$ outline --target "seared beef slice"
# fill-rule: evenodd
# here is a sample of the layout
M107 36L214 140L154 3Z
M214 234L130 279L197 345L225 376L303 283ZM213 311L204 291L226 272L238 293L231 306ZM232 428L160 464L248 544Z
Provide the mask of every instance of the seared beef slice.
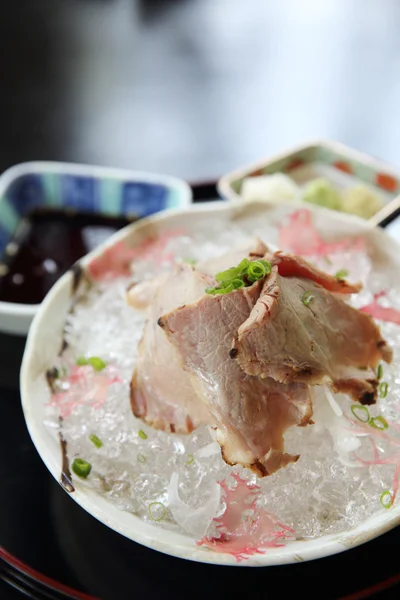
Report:
M339 295L333 294L320 285L306 278L293 276L281 277L276 265L265 281L260 295L248 319L239 326L231 354L241 369L249 375L272 378L283 383L301 382L311 385L329 383L335 391L342 391L349 394L353 399L368 404L375 402L377 381L373 370L381 359L391 361L391 351L381 336L379 329L370 316L350 306ZM313 296L309 304L305 303L309 297Z

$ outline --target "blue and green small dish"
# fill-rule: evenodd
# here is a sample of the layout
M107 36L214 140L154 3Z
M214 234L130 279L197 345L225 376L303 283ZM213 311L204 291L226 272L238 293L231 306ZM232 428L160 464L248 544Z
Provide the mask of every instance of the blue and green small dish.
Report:
M167 176L131 172L116 169L50 162L30 162L11 167L0 176L0 257L16 230L20 222L36 208L61 208L116 217L138 218L145 217L165 209L188 207L192 201L192 193L188 184L181 180Z

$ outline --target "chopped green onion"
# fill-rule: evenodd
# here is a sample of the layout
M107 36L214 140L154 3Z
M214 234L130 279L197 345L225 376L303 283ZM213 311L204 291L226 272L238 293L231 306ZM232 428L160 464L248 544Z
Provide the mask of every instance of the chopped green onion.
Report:
M106 367L107 363L100 358L98 357L91 357L87 358L83 357L78 357L76 361L77 366L82 366L91 365L96 371L100 371L102 370Z
M266 270L266 274L269 274L271 271L271 263L269 261L262 259L261 259L257 262L259 262L264 266Z
M354 416L360 421L364 423L368 423L370 420L370 414L368 408L364 406L355 404L351 406L351 410Z
M90 357L88 360L88 364L89 364L93 367L95 371L100 371L104 369L107 365L108 364L99 357Z
M86 478L90 473L92 467L91 464L84 460L80 458L76 458L73 462L72 465L72 469L75 474L82 478Z
M238 276L241 272L236 268L232 268L225 271L218 273L215 275L215 279L220 282L229 281L234 278Z
M138 462L145 464L147 460L145 455L141 454L139 454L137 458Z
M234 278L236 279L231 280L230 284L233 286L233 289L239 289L246 286L243 280L238 278Z
M383 374L383 368L381 364L379 364L377 371L377 378L378 380L382 378Z
M231 282L226 282L226 283L214 288L206 288L205 291L208 294L214 295L221 294L226 294L232 291L237 288L234 287Z
M215 279L220 282L230 281L231 280L246 272L247 272L248 266L250 265L250 261L246 258L241 261L237 267L233 267L225 271L220 272L216 274Z
M189 459L186 463L186 465L189 465L193 463L194 462L194 458L192 454L189 454L188 457Z
M305 306L308 306L314 298L314 295L310 292L312 291L307 291L303 294L302 299L302 301Z
M244 258L239 264L237 268L238 268L240 273L242 273L242 274L247 272L248 268L251 263L248 258Z
M382 505L385 509L389 509L392 506L393 502L393 498L391 494L388 490L386 490L381 494L380 499L380 501Z
M325 262L329 265L332 265L332 262L328 255L324 255L323 258Z
M340 269L335 275L336 278L340 280L342 280L346 278L349 274L348 270L344 269Z
M215 277L216 281L220 282L228 282L237 277L240 276L240 271L236 268L232 268L225 271L216 274Z
M183 262L191 265L195 265L197 262L197 260L192 258L187 258L183 259Z
M101 448L103 446L103 442L94 434L90 434L92 435L89 435L89 439L97 448Z
M217 289L217 293L220 294L227 294L234 290L235 289L233 285L230 282L229 284L221 286L218 288Z
M221 286L221 289L219 290L219 294L225 294L229 293L235 289L235 288L231 281L229 284Z
M380 386L379 387L379 394L380 398L386 398L386 397L388 393L388 389L389 387L387 382L381 382Z
M261 261L252 261L248 267L247 272L247 277L250 282L254 282L263 278L267 273L267 269ZM270 271L270 264L269 266L269 273Z
M366 370L369 368L366 366L362 366L358 367L360 370Z
M373 418L369 421L369 425L374 428L376 429L383 430L388 429L389 425L385 418L383 416L379 415L379 416Z
M160 502L152 502L148 507L148 511L151 519L157 522L162 521L164 518L166 514L166 509L164 505ZM161 507L161 512L160 516L157 517L157 513L160 513L160 509Z
M138 433L138 434L141 439L145 440L149 437L148 436L143 430L139 430Z
M76 361L76 365L81 366L89 365L88 364L88 360L84 357L78 357Z
M219 283L219 285L215 287L205 289L205 293L213 295L220 294L226 294L236 289L239 289L260 279L271 272L271 264L269 261L262 259L251 262L246 258L241 261L237 267L233 267L225 271L216 274L215 278Z

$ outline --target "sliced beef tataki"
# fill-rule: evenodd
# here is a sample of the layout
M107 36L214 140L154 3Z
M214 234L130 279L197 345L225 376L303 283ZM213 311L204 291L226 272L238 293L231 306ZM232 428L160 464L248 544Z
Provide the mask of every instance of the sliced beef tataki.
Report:
M289 463L297 460L298 456L284 453L283 434L289 426L306 424L312 416L312 406L308 387L301 383L285 385L269 378L263 379L247 375L229 355L233 338L242 323L249 317L262 288L262 282L257 282L250 287L237 290L226 295L205 295L196 302L166 313L159 321L164 333L177 351L183 369L190 377L200 402L207 407L212 416L224 459L230 464L238 463L251 468L261 476L270 474Z
M249 317L238 329L232 348L231 355L243 371L251 376L270 377L282 383L302 382L311 385L329 383L335 391L342 391L348 394L355 400L368 404L373 403L376 398L377 381L374 371L380 359L390 362L392 355L391 350L382 337L379 328L369 315L360 312L320 285L304 277L282 277L278 272L279 266L274 266L270 275L266 278L260 295Z

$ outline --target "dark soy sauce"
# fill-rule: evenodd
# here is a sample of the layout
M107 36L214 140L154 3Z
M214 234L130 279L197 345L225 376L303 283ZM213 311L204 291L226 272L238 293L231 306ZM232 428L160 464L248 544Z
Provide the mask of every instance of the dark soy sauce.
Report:
M56 209L39 209L34 211L21 222L14 236L7 246L0 262L0 301L28 304L37 304L41 302L54 283L79 259L101 243L111 235L133 221L123 217L113 217L90 213L82 213Z

